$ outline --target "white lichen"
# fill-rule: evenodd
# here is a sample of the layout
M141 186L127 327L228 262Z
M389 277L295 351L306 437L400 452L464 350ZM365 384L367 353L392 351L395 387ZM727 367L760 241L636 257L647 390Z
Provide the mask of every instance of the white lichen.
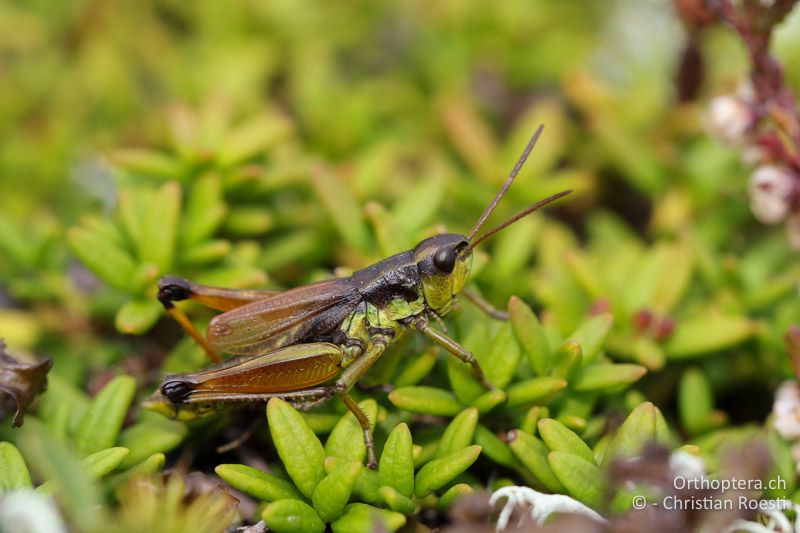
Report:
M515 506L529 504L531 516L537 525L543 525L552 514L574 514L584 516L600 523L608 523L602 516L582 503L568 496L559 494L545 494L525 486L511 486L499 489L493 493L490 499L490 505L494 505L505 497L506 501L499 515L496 530L503 531L508 527L508 523Z

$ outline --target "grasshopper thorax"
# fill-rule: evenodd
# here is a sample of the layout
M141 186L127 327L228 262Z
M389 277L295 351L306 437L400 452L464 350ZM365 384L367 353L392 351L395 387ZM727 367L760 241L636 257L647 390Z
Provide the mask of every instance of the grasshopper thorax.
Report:
M461 292L467 282L471 268L472 260L472 253L466 236L457 234L441 234L423 240L414 249L414 258L422 285L423 293L426 303L430 308L439 314L445 314L452 305L454 296Z

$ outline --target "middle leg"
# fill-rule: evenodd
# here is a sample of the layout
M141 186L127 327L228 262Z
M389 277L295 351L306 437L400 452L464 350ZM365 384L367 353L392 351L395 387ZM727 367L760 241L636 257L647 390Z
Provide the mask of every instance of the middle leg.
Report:
M368 459L367 464L368 468L373 469L377 468L377 463L371 431L372 423L364 412L350 395L349 391L377 360L385 350L388 340L381 335L372 338L371 344L364 354L353 362L342 374L334 384L334 388L350 411L355 415L362 428Z

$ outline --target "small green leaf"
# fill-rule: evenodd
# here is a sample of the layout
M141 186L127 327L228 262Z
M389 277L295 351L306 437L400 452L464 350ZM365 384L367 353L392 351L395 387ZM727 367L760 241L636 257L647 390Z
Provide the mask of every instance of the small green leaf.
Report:
M480 446L474 445L461 450L433 460L424 465L417 474L415 480L415 493L418 498L423 498L432 492L441 488L447 484L473 464L480 454L481 450Z
M410 515L414 514L416 510L416 506L412 500L397 491L394 487L388 486L381 486L378 490L379 495L385 504L392 510L406 515Z
M553 472L548 461L548 455L550 451L544 443L532 435L516 429L508 434L509 446L519 460L544 488L554 493L563 492L564 488Z
M483 425L478 424L474 436L474 443L481 446L483 454L494 462L510 468L517 468L519 464L510 448L504 441Z
M154 194L145 216L140 222L142 232L139 244L139 257L141 262L155 264L162 273L169 271L172 266L181 208L181 188L176 182L169 182L160 187Z
M123 461L129 453L129 449L122 447L111 447L92 454L82 460L82 464L87 470L92 478L99 479L111 472L123 463Z
M272 229L275 223L271 214L259 206L249 207L239 206L230 211L224 220L224 228L225 232L238 236L254 236L261 235Z
M223 221L228 209L223 200L222 185L219 175L210 173L193 180L188 196L186 208L181 218L180 233L181 243L185 245L195 245L212 236Z
M67 442L53 438L41 424L35 419L27 422L21 429L19 436L19 447L32 471L42 478L51 480L40 486L35 491L46 494L52 493L55 488L60 488L55 495L66 515L83 530L90 530L97 526L99 517L97 511L101 500L99 490L87 470L75 456Z
M342 459L363 462L366 456L366 447L363 434L363 429L353 413L349 411L339 419L339 421L327 439L325 446L325 452L327 456L334 456ZM359 407L364 411L370 421L373 429L377 418L377 403L370 398L359 403Z
M91 478L95 480L100 479L118 467L129 453L129 449L122 447L116 447L99 451L81 460L81 465ZM60 482L56 479L52 479L38 486L36 490L42 494L50 495L60 491Z
M83 417L74 436L75 445L80 452L87 455L113 446L116 442L126 415L131 404L136 390L136 382L131 376L117 376L102 389L93 400L88 410Z
M352 247L362 250L368 249L369 236L357 201L349 187L336 175L323 165L319 164L314 167L312 174L312 183L318 199L325 209L342 238Z
M686 430L692 435L700 434L711 427L711 418L713 411L713 392L701 369L691 368L683 372L678 391L678 407L681 423Z
M657 421L660 411L650 402L644 402L632 411L620 427L608 446L603 458L603 466L609 465L615 458L630 458L638 455L646 443L652 440L658 440L657 429Z
M333 533L372 533L375 531L388 531L393 532L399 529L405 525L406 519L404 515L399 513L378 508L362 503L353 503L346 507L345 514L331 525Z
M557 349L554 358L553 376L569 380L575 372L581 365L583 356L581 346L576 342L571 340L567 340Z
M242 464L222 464L215 467L215 472L226 482L233 487L259 500L269 502L287 499L301 499L302 497L295 487L289 482L257 469Z
M259 114L250 119L227 134L218 149L217 162L221 167L228 167L257 156L289 136L294 129L289 117L277 112Z
M492 339L489 350L476 353L475 357L479 362L489 382L496 387L502 389L510 382L516 370L520 357L520 349L512 333L510 324L503 323Z
M443 510L449 509L452 504L458 499L465 495L473 493L472 487L464 483L460 483L452 486L441 496L438 503L438 507Z
M8 442L0 442L0 496L4 492L11 490L22 489L30 489L32 485L29 471L25 462L18 450L14 445Z
M181 255L179 260L182 264L194 266L200 265L204 265L221 260L230 254L232 249L231 242L223 239L217 239L203 242L199 244L189 246L181 251Z
M664 347L667 357L674 360L699 356L734 346L743 342L752 336L756 330L756 324L744 316L703 313L692 320L680 320L674 332Z
M478 410L474 408L468 408L463 411L453 419L447 427L439 442L436 452L436 458L440 458L461 450L465 448L471 444L478 420Z
M312 502L315 509L324 522L332 522L343 514L345 506L349 500L351 493L362 468L361 459L356 461L350 461L339 464L317 485L312 496Z
M523 351L527 356L536 375L543 376L549 374L552 367L552 354L547 337L538 319L531 308L516 296L512 296L508 303L508 311L511 321L511 326Z
M155 150L126 148L124 149L115 150L111 155L112 162L135 175L141 175L165 179L180 179L183 174L183 168L179 161L170 155Z
M302 501L295 499L284 499L270 503L261 514L262 518L273 532L278 533L323 533L325 525L313 508Z
M575 391L582 392L598 392L602 391L615 390L620 387L625 387L637 381L647 373L647 369L643 366L632 364L595 364L583 368L578 371L572 381L572 387Z
M152 454L146 459L127 470L124 474L129 478L140 476L145 476L145 477L153 475L161 471L165 463L166 456L162 453L158 452Z
M506 400L507 396L503 390L498 389L494 389L486 392L481 395L473 401L471 406L476 409L481 413L487 413L497 406L501 404Z
M396 202L393 211L394 218L405 234L409 234L421 228L433 220L434 216L438 211L446 191L446 180L442 174L437 173L424 179L419 179L413 187Z
M463 405L470 405L477 400L487 392L485 388L476 380L469 365L465 364L454 357L451 356L446 358L446 363L449 382L457 400Z
M305 423L299 413L286 402L278 398L272 398L267 404L267 414L270 432L279 455L288 473L300 491L307 497L311 497L317 485L325 476L324 462L325 452L318 438Z
M379 485L391 486L404 496L409 498L413 496L414 490L414 463L411 434L407 425L403 423L397 425L389 435L380 458L378 470Z
M539 433L542 439L551 451L563 451L571 453L580 457L594 464L594 457L592 451L589 447L579 436L559 422L553 419L546 418L538 421Z
M74 254L95 274L105 282L117 288L124 290L130 288L130 282L136 269L136 264L128 252L112 242L106 239L99 233L90 229L82 228L71 228L67 234L67 240Z
M132 451L123 461L122 468L129 468L140 463L154 454L167 452L177 447L186 438L188 431L185 424L164 418L159 415L149 413L145 416L143 412L141 421L121 432L119 443Z
M342 416L337 413L327 413L305 412L301 411L300 414L306 423L316 435L325 434L329 434L341 420Z
M380 498L378 494L379 482L379 475L377 471L369 468L362 468L358 476L352 491L355 496L360 500L372 504L376 504L380 503ZM325 460L325 469L327 473L333 472L335 468L344 462L336 457L327 457Z
M447 416L453 416L461 411L462 407L452 393L438 388L423 386L414 386L412 387L403 387L396 389L389 394L389 399L396 407L410 411L434 415Z
M613 324L613 315L608 313L595 316L591 318L570 335L567 338L572 341L576 342L580 345L582 353L584 365L594 361L601 351L607 336Z
M510 386L507 391L508 396L506 405L509 407L518 407L527 404L537 402L550 397L567 387L568 383L565 379L557 377L543 376L518 382Z
M409 248L411 244L407 242L407 234L401 230L391 213L389 213L383 205L375 201L371 201L366 204L364 211L365 215L371 224L374 230L380 250L381 254L388 257Z
M434 366L438 358L439 349L436 345L422 352L418 357L412 359L401 368L396 378L393 380L396 387L403 387L415 385L430 373Z
M163 309L159 302L155 300L130 300L123 305L117 312L115 319L115 325L118 331L128 334L140 334L150 329L155 323L161 315Z
M581 457L564 451L553 451L548 456L548 461L555 475L571 496L590 507L597 508L602 504L605 487L605 481L602 471L592 462L587 461Z

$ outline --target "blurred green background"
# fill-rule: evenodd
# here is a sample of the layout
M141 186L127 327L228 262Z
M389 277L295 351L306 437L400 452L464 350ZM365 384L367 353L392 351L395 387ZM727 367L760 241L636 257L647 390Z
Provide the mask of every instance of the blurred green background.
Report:
M189 370L203 363L202 354L182 338L155 301L155 282L164 273L224 286L283 288L360 268L444 228L466 232L501 183L538 124L545 124L544 136L494 220L567 187L576 191L545 216L532 216L487 243L476 260L475 287L500 308L514 294L531 304L559 340L600 309L612 312L615 320L606 351L615 360L639 363L650 371L639 390L681 425L677 386L689 365L701 368L724 415L679 431L694 437L729 423L762 423L770 410L772 389L790 373L781 337L800 314L795 282L800 266L781 229L762 226L749 213L743 155L709 137L704 112L712 95L732 92L749 70L742 46L727 27L708 27L694 44L703 64L691 71L697 83L688 93L677 75L689 40L671 2L625 0L597 2L526 1L468 2L175 1L8 1L0 4L0 328L14 356L52 356L51 388L94 394L113 374L131 373L145 390L165 371ZM795 13L776 31L772 47L794 89L800 88L800 14ZM641 317L664 322L663 332ZM193 308L201 323L211 315Z

